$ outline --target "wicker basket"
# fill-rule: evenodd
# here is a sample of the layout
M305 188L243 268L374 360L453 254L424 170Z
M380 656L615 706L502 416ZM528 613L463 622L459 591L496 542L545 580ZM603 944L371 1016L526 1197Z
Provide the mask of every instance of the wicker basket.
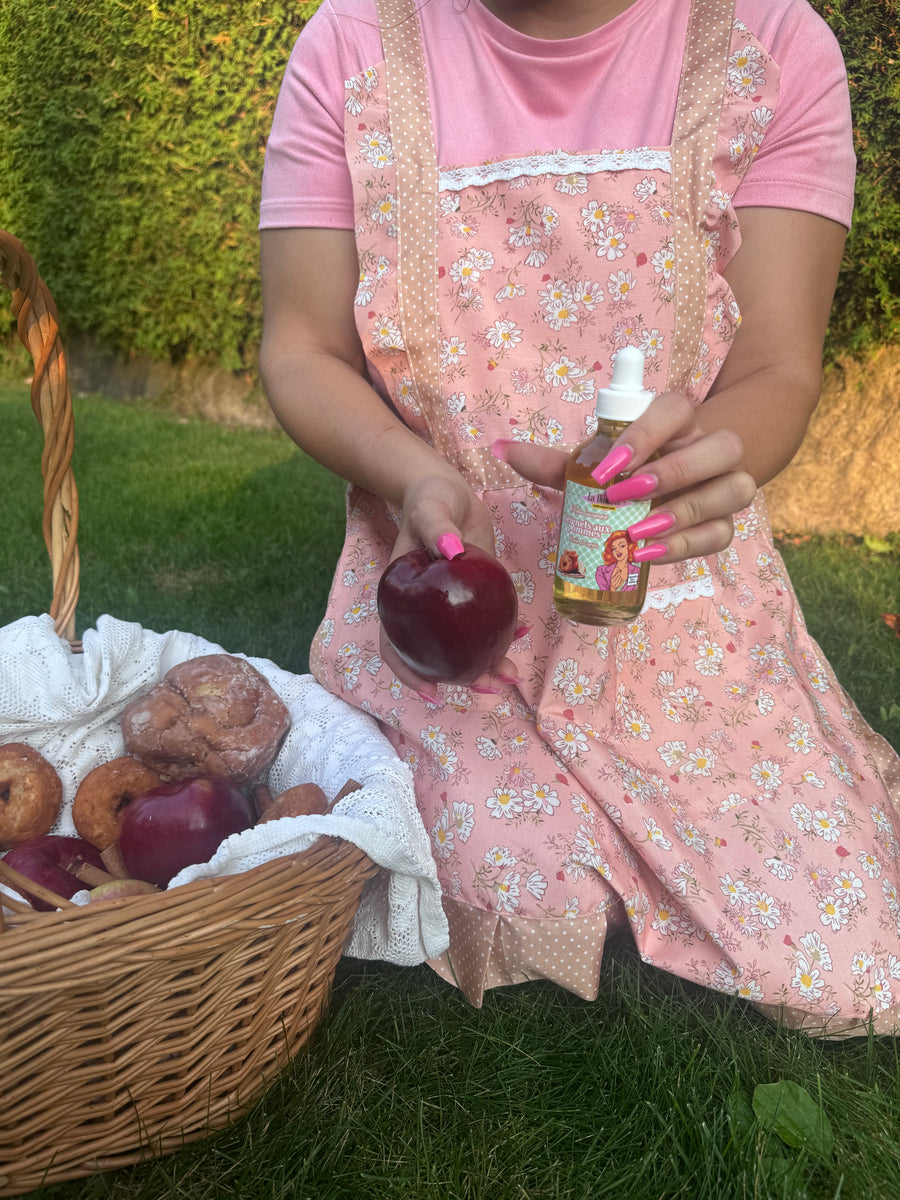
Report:
M365 882L378 868L356 845L322 837L303 853L272 861L239 875L197 882L159 894L41 913L6 899L0 909L0 1061L4 1066L0 1109L0 1196L9 1196L171 1152L232 1122L254 1104L274 1075L301 1048L326 1005L337 964ZM19 335L35 359L32 404L44 430L44 534L53 569L53 615L56 632L74 647L74 615L78 592L77 494L70 464L73 440L72 404L53 300L20 241L0 230L0 277L12 294Z

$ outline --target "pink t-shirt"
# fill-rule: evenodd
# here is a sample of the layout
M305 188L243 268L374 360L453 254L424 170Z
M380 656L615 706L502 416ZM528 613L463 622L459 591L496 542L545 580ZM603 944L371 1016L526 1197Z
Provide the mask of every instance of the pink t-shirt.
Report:
M429 0L420 9L438 161L441 169L563 150L585 152L602 149L668 146L671 138L690 0L636 0L628 9L598 29L579 37L556 40L533 39L510 28L476 0ZM736 15L771 55L780 73L779 100L761 149L733 197L734 206L770 206L805 210L850 226L855 168L848 86L842 56L834 34L805 0L737 0ZM344 149L345 81L384 61L374 0L325 0L296 41L280 91L265 160L260 227L354 227L352 189Z

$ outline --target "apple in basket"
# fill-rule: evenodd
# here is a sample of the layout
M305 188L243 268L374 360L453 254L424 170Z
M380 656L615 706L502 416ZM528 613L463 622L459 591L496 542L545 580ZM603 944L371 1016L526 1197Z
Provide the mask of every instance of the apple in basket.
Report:
M469 683L498 664L511 644L517 624L518 600L516 589L507 571L492 555L466 542L463 551L452 558L435 557L425 548L410 551L391 562L380 579L376 601L384 632L401 659L418 674L427 680Z
M133 800L125 812L119 836L119 852L128 875L164 888L174 876L186 866L207 862L226 837L251 827L254 817L253 804L246 794L226 778L199 777L161 784Z
M74 872L85 864L104 872L105 865L98 850L91 844L78 837L50 834L45 834L21 843L4 855L3 862L37 884L67 900L88 886ZM30 894L22 893L34 909L42 911L55 911L55 906Z

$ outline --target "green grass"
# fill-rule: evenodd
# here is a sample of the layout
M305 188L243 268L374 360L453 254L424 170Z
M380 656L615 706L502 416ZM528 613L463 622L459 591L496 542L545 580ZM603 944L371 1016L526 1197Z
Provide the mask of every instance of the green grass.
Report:
M896 1042L886 1038L827 1045L780 1029L741 1004L641 965L627 938L620 938L604 956L600 999L590 1004L549 984L492 990L478 1011L430 971L343 959L338 969L331 1009L307 1049L276 1081L248 1119L164 1159L44 1190L56 1200L239 1200L413 1197L428 1200L802 1200L869 1200L900 1196L900 1064ZM185 628L226 646L305 671L308 642L323 606L342 531L343 487L276 434L225 430L144 407L87 398L76 402L76 476L82 500L80 631L105 611L155 629ZM900 646L879 615L900 610L900 538L878 552L857 538L811 539L782 545L812 631L872 725L900 747ZM4 451L3 537L0 543L0 623L47 609L50 574L40 534L40 433L22 388L0 388L0 445ZM755 1121L750 1104L755 1086L785 1079L797 1081L821 1102L835 1132L835 1150L826 1161L789 1147Z
M191 421L148 407L86 397L75 402L76 441L73 464L80 505L79 545L81 593L76 616L79 634L105 612L160 632L175 628L197 633L231 650L274 659L287 670L308 670L308 647L324 605L343 530L343 483L301 454L282 433L250 430L233 431L199 421ZM0 624L48 609L52 593L47 556L41 533L42 488L40 472L41 433L23 389L0 389L0 441L5 465L2 507L5 534L0 545Z

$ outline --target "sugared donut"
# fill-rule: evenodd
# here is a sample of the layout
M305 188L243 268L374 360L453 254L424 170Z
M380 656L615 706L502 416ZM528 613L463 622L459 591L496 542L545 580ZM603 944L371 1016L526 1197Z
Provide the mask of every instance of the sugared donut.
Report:
M126 755L97 766L84 777L78 787L73 801L72 816L78 835L102 851L117 843L122 820L131 801L160 784L162 780L158 772Z
M8 743L0 747L0 850L7 850L27 840L48 833L55 821L61 806L63 791L61 781L54 767L39 753L23 743Z
M290 724L290 712L261 673L243 658L222 654L212 654L195 658L174 666L161 682L126 707L120 721L127 751L145 765L152 767L167 781L198 775L227 777L240 786L258 779L269 767Z

